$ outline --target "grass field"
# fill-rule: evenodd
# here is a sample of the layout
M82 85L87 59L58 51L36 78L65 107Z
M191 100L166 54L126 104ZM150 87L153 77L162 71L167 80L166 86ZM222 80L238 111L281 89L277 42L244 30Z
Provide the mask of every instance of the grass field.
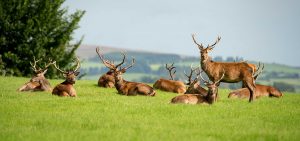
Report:
M35 141L53 141L68 140L72 141L79 140L81 141L86 140L90 141L94 140L129 141L168 141L189 141L194 140L198 141L227 140L241 140L245 141L264 140L296 141L300 140L300 94L295 94L285 93L284 97L279 99L273 98L263 98L249 104L246 100L232 100L226 98L228 90L220 90L221 97L219 101L211 106L207 105L177 105L169 104L170 99L175 96L175 94L159 91L155 97L136 96L128 97L117 94L115 89L108 89L100 88L96 86L97 81L85 80L76 81L75 88L79 96L75 98L53 96L49 93L45 92L18 92L15 90L30 78L0 77L0 141ZM63 80L51 80L52 87Z

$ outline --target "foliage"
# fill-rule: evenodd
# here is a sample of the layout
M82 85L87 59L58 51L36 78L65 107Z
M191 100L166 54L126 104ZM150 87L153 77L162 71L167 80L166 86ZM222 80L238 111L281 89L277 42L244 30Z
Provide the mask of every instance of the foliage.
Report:
M176 94L158 91L156 97L134 96L129 97L118 95L116 89L110 89L100 88L96 86L97 81L77 81L74 86L78 94L76 98L65 97L65 98L54 96L46 92L24 92L22 93L14 91L29 78L0 77L0 84L2 88L0 92L0 139L4 141L23 140L21 141L48 140L62 140L66 141L81 140L110 140L114 141L119 140L137 140L150 141L157 140L188 141L199 140L203 141L208 140L228 140L232 141L239 140L247 141L260 140L268 140L293 141L299 140L300 136L299 127L300 127L299 108L300 95L285 94L283 98L269 98L267 97L256 100L252 103L248 103L247 100L237 100L227 99L228 90L220 90L220 100L213 105L177 105L169 104L171 98L177 95ZM52 85L57 84L64 80L49 80Z
M32 74L32 70L30 68L29 62L32 61L34 56L39 59L41 58L43 62L47 62L49 58L56 60L59 65L62 69L66 68L74 58L75 50L79 47L81 40L74 44L71 44L72 36L73 31L78 28L78 23L85 11L77 11L69 15L67 8L60 8L65 0L0 0L0 58L3 62L0 65L5 67L1 68L1 72L12 72L13 75L20 76L28 76ZM50 68L47 73L48 77L54 77L57 70ZM42 65L45 63L41 63L38 65Z

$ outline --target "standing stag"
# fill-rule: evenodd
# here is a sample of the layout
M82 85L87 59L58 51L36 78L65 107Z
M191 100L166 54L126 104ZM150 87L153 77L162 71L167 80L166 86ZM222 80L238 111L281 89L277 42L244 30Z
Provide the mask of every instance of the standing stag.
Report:
M76 61L76 68L74 70L70 70L64 71L59 68L56 64L56 61L54 64L55 68L62 73L65 78L66 78L65 81L60 84L59 84L53 89L52 93L53 95L64 96L68 96L75 97L77 96L76 91L73 86L74 83L75 85L76 77L77 76L78 76L80 72L78 70L80 67L80 62L77 56Z
M208 56L208 52L211 51L220 40L222 38L218 37L215 43L211 45L207 45L207 47L205 47L201 44L197 43L195 39L194 34L193 33L192 38L194 42L198 47L200 51L201 57L201 67L206 73L211 81L216 82L221 78L220 82L234 83L242 81L244 86L248 88L250 92L249 102L253 101L253 100L255 93L255 83L253 75L254 74L254 70L253 66L245 62L216 62L212 61L211 57ZM221 76L222 76L222 71L224 68L225 72L223 79ZM219 85L219 83L216 84Z
M48 80L44 76L47 71L49 66L55 63L56 62L52 62L49 58L49 63L45 65L43 69L39 67L37 67L37 63L41 60L35 60L35 56L34 58L34 62L32 63L30 62L31 67L35 74L34 75L30 80L30 81L26 83L17 90L20 91L52 91L51 85L50 84Z
M121 68L121 66L125 61L126 56L123 52L122 55L123 57L122 62L116 65L111 61L105 60L103 56L103 55L100 54L99 49L100 48L96 48L96 51L99 57L103 63L106 67L113 71L114 76L115 80L115 86L119 94L122 94L128 96L136 95L140 95L155 96L156 93L152 87L146 84L134 82L130 82L123 79L122 74L126 72L126 70L130 68L134 65L135 61L135 59L132 59L132 63L128 66L123 68Z
M188 82L185 84L188 85L187 92L186 90L185 94L200 94L205 95L207 94L207 90L200 86L199 76L201 72L199 68L193 68L191 64L191 67L189 75L188 73L187 75L185 71L184 73L187 78L188 78ZM196 78L192 79L193 73L196 72Z
M200 72L200 76L203 81L204 81L206 86L207 86L208 90L206 94L186 94L177 96L173 98L172 97L171 103L175 103L192 104L200 104L204 103L209 104L213 104L216 100L218 92L218 85L217 85L224 76L224 72L222 75L220 79L216 81L211 83L208 81L204 80Z
M175 64L173 62L172 65L168 66L168 64L166 64L166 68L169 72L170 78L171 80L161 78L155 82L153 86L155 89L159 89L164 91L178 93L182 94L186 92L186 87L184 83L180 81L176 81L174 80L174 76L176 72L176 70L172 71L174 72L171 71L177 67L172 66Z

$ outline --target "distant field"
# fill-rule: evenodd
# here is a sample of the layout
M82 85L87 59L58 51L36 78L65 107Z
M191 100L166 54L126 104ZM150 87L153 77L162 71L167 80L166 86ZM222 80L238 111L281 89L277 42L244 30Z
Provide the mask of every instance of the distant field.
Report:
M49 93L45 92L16 92L16 89L30 78L0 77L0 140L3 141L55 141L94 140L129 141L136 140L151 141L160 140L164 141L168 140L173 141L189 141L193 140L197 141L226 140L234 141L239 140L247 141L262 140L297 141L300 139L300 94L285 93L284 98L262 98L251 103L246 100L235 100L227 99L226 97L229 90L224 89L220 90L221 99L216 103L212 105L177 105L169 104L170 99L176 95L175 94L159 91L156 97L134 96L128 97L117 94L115 89L106 89L97 87L94 81L88 80L81 80L76 82L75 87L79 96L75 98L53 96ZM63 80L51 80L52 85L57 84Z

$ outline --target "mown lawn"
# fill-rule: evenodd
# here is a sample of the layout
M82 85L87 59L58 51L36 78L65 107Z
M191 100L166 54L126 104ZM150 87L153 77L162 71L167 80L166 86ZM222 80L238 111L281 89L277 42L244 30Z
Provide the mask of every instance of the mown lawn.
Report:
M51 141L68 140L72 141L77 140L83 141L104 140L119 141L117 140L140 141L154 141L158 140L165 141L169 140L188 141L194 140L198 141L213 140L241 140L245 141L262 140L276 140L285 141L300 140L300 94L295 94L285 93L284 97L279 99L275 98L263 98L249 104L246 100L235 100L227 99L226 97L229 90L220 90L221 99L213 105L177 105L169 104L170 99L175 96L175 94L159 91L155 97L136 96L128 97L117 94L115 89L108 89L100 88L96 86L97 81L80 80L76 82L75 87L79 96L75 98L53 96L49 93L45 92L18 92L15 90L30 78L0 77L0 141L7 141L13 140L22 141ZM51 80L52 87L63 80Z

